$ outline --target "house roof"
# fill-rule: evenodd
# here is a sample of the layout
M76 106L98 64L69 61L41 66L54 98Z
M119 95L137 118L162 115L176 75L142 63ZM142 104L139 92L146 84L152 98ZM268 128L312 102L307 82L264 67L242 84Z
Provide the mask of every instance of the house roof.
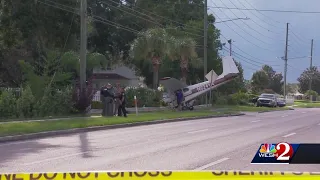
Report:
M127 78L115 73L94 73L93 76L94 79L120 79L129 80L131 79Z
M138 79L140 78L135 75L135 71L125 66L115 66L114 68L110 70L111 69L102 70L104 69L94 69L93 72L94 75L101 74L112 76L115 78L117 78L114 76L118 75L120 77L127 79ZM110 78L112 77L107 77Z

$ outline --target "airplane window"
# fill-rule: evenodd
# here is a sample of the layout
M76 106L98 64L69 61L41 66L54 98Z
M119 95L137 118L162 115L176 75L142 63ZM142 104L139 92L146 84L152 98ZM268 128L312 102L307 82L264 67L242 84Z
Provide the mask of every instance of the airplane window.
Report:
M183 92L189 91L189 88L185 88L184 87Z

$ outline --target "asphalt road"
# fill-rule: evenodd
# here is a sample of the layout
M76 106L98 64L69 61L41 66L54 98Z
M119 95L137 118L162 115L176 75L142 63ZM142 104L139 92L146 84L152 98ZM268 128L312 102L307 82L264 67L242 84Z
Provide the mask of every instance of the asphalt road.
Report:
M281 141L292 143L320 143L320 109L297 109L293 111L283 111L257 114L253 113L244 116L236 117L216 118L136 127L101 131L72 135L25 141L0 144L0 172L27 172L70 171L125 170L249 170L304 171L320 171L320 165L251 165L250 163L256 151L261 143L277 143Z

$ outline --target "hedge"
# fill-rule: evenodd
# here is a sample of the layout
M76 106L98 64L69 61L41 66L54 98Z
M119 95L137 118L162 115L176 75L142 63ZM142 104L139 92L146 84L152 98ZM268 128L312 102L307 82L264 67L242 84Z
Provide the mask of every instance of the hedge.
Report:
M125 89L126 97L127 104L125 105L128 107L135 107L134 98L135 95L137 98L137 106L140 107L154 107L165 106L165 104L162 100L162 93L156 90L151 89L147 88L139 87L130 87ZM102 109L103 106L101 101L93 101L91 105L91 108L94 109Z
M54 91L50 89L46 89L44 95L40 99L36 99L32 92L31 88L28 86L21 91L21 95L18 97L15 96L13 91L9 90L2 90L0 97L0 119L10 119L23 118L21 119L29 118L51 116L59 116L68 115L75 110L73 109L74 105L72 98L72 89L68 87L62 90L56 90Z

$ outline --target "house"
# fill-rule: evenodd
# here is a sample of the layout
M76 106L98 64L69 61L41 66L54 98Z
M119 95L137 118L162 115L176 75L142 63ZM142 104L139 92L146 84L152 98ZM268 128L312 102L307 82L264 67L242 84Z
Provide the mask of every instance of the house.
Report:
M126 86L138 86L142 83L140 77L136 76L136 74L134 70L126 66L122 65L117 65L110 68L105 69L99 68L95 68L93 71L93 87L97 89L99 89L103 86L109 83L114 85L119 82L122 86L128 87Z

